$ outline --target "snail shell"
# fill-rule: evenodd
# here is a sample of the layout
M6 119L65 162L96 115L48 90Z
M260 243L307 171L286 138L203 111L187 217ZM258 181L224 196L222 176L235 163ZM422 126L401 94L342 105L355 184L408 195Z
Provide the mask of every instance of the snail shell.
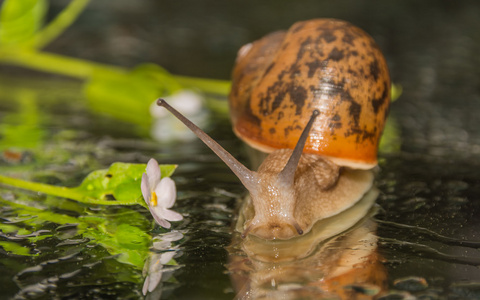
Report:
M377 165L377 149L389 108L390 100L390 78L385 58L372 38L362 30L345 21L330 19L317 19L295 23L287 32L275 32L240 49L233 73L233 82L229 99L231 116L235 133L253 148L269 153L277 149L289 148L293 149L313 110L316 109L320 112L304 148L304 152L320 155L328 158L338 165L361 169L369 169Z

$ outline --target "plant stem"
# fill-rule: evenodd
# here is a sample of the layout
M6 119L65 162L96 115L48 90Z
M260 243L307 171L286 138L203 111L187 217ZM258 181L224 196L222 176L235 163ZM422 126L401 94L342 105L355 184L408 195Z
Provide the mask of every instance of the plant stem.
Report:
M173 75L178 82L185 87L197 88L204 92L209 93L221 95L228 95L230 89L231 83L230 81L226 80L209 79L201 78L190 77L178 75Z
M55 19L51 22L43 29L34 36L31 41L27 42L27 45L34 48L39 49L44 47L59 36L62 33L72 24L83 11L85 7L89 4L90 0L74 0L69 3L67 7L61 11Z
M99 200L88 196L82 193L75 191L75 188L71 188L55 186L45 184L26 181L1 175L0 176L0 183L15 187L32 191L65 198L71 199L80 202L88 204L111 205L127 205L138 204L134 201L130 202L120 202L105 200Z
M23 50L7 48L0 50L0 62L4 63L33 69L41 71L59 74L84 80L92 78L93 74L115 75L124 74L128 74L128 70L118 67L64 56L45 52L39 52L32 50ZM216 94L224 96L227 95L230 87L230 81L222 80L209 79L172 75L174 79L178 81L183 86L187 88L196 88L203 92Z
M0 52L0 61L5 63L47 72L64 75L84 80L90 79L95 72L112 73L116 75L124 73L124 74L128 73L124 69L79 59L71 58L55 54L42 52L38 52L31 50L21 50L15 49L11 52L10 49L5 49Z

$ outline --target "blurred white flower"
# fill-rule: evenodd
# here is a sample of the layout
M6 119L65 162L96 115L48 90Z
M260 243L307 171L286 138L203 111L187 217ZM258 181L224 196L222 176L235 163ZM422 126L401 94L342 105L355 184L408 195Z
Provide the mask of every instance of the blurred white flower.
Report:
M172 106L183 114L186 115L193 115L199 112L202 108L202 99L199 94L189 90L183 90L177 93L163 98ZM167 110L157 105L156 101L151 105L150 110L152 117L157 118L164 117L171 114Z
M170 177L161 178L161 172L157 161L153 158L149 160L146 169L146 173L143 174L141 184L141 188L142 194L156 223L163 227L168 229L172 225L167 221L181 221L184 216L174 211L168 209L174 205L176 198L176 189L174 181Z
M197 138L192 132L165 109L157 105L155 100L150 107L151 116L154 118L154 122L152 126L151 135L156 141L164 141L177 140L186 141ZM205 122L207 115L206 111L203 107L203 99L199 94L189 90L183 90L173 95L165 97L163 97L169 104L195 123L200 126Z

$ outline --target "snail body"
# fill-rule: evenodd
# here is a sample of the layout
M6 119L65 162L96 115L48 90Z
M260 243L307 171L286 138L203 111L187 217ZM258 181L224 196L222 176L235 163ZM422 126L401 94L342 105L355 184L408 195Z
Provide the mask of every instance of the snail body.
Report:
M251 234L264 239L290 239L309 231L317 221L336 215L352 206L361 199L373 184L372 168L376 165L378 141L382 132L390 101L390 81L385 59L371 37L361 30L347 22L330 19L318 19L294 24L286 33L276 32L240 49L233 73L232 88L229 98L231 115L234 131L239 137L253 147L270 153L256 172L250 171L196 126L160 99L156 102L169 110L205 142L234 172L249 192L254 214L245 221L242 237Z

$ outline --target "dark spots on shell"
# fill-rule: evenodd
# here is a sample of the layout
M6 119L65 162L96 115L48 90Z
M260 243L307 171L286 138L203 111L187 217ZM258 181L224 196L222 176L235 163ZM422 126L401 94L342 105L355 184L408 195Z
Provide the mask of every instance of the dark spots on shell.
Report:
M365 74L364 68L362 67L361 66L358 70L360 75L364 76Z
M285 42L287 43L284 43L281 49L284 50L287 48L288 48L288 47L290 43L289 42Z
M352 118L354 122L355 127L358 127L359 125L360 116L362 107L361 106L361 105L353 100L350 101L349 114Z
M274 98L274 100L272 104L271 112L273 112L280 106L283 101L285 97L285 93L277 93Z
M354 46L353 40L354 41L356 37L349 32L345 32L344 37L343 35L342 41L352 46Z
M308 94L307 90L303 87L301 86L297 86L293 84L289 84L287 87L287 91L290 96L291 101L295 104L296 108L295 106L296 111L295 113L296 115L300 115L302 111L303 106L304 106L307 99Z
M259 105L260 113L266 116L272 113L279 108L282 104L286 96L289 95L290 99L294 106L296 115L300 115L303 107L304 106L308 96L308 92L303 86L295 85L293 81L277 81L267 89L266 96L262 93L258 95L260 100ZM270 101L271 103L271 109L270 106Z
M295 33L303 29L305 25L305 22L301 22L303 23L298 23L291 29L293 33Z
M329 123L329 128L333 129L332 130L336 129L340 129L342 127L342 123L332 122L333 123Z
M273 134L277 133L276 132L275 128L270 128L269 131L269 133L273 135Z
M317 70L322 68L326 66L327 62L326 61L314 60L315 61L308 62L304 64L308 67L308 75L307 73L308 78L312 78Z
M343 50L339 50L337 47L333 47L335 48L329 53L328 58L329 59L335 61L339 61L343 59L344 57L344 52Z
M374 130L370 131L366 130L362 130L362 132L361 136L358 137L361 138L361 142L366 142L364 141L369 140L373 141L375 139L376 135L376 127Z
M374 79L376 81L378 80L380 73L380 68L377 60L375 59L370 63L369 67L370 71L370 74Z
M344 136L347 137L354 135L355 137L355 142L359 144L365 143L368 139L371 143L375 143L376 134L375 130L373 131L369 131L365 129L353 128L346 132L345 132Z
M301 75L301 70L300 65L296 64L292 64L288 73L289 73L289 78L293 80L300 75Z
M255 125L253 126L260 126L261 122L261 121L253 112L251 108L251 94L247 99L245 103L244 110L243 118L245 118L245 122L246 121Z
M291 126L287 126L284 130L284 135L286 138L287 136L288 138L289 132L293 130L293 126L289 125Z
M265 70L265 71L262 77L265 77L267 74L268 76L268 74L275 65L275 62L272 62Z
M328 125L331 130L332 135L335 129L340 129L342 127L341 116L337 114L335 114L330 120L329 125Z
M376 98L372 99L371 104L376 115L380 109L380 107L382 107L388 99L389 98L388 91L388 85L387 81L384 81L384 88L382 94L379 98Z
M280 121L284 116L284 112L282 111L280 111L278 115L277 120Z
M301 131L303 130L303 127L297 124L297 125L294 126L292 125L287 126L284 130L284 133L285 137L288 137L289 133L294 130Z
M354 50L349 52L351 53L350 54L353 56L357 57L359 55L358 51Z
M282 81L284 76L289 73L288 72L288 71L284 69L285 70L283 70L277 75L277 79L278 81L276 82L280 82Z
M312 43L312 40L310 36L308 38L303 41L300 45L300 47L297 53L296 62L297 64L302 59L304 55L308 50L309 45L313 44Z
M350 67L347 71L348 73L354 76L357 76L358 74L354 69L353 71Z
M335 31L336 30L327 29L323 27L323 25L317 29L320 31L322 31L322 33L320 35L321 39L322 37L326 43L330 43L334 42L337 38L334 33Z

